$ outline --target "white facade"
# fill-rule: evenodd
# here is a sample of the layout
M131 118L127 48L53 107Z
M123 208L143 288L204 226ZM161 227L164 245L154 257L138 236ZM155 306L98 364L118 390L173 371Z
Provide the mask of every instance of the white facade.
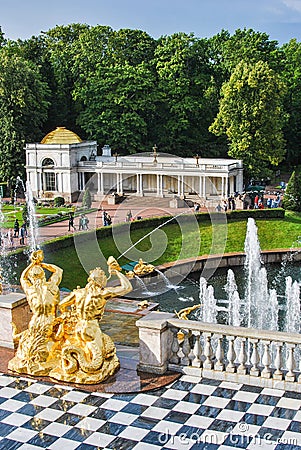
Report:
M241 192L243 188L243 166L241 160L227 159L191 158L183 158L166 154L149 153L124 156L112 155L109 146L105 146L102 150L102 156L97 156L97 141L87 141L68 144L26 144L26 165L27 179L31 185L34 196L39 199L52 199L58 196L64 197L66 201L76 201L80 194L88 186L95 200L100 200L109 193L125 194L130 193L140 196L149 195L161 197L175 195L183 198L190 194L197 195L205 200L209 198L222 199L235 192Z

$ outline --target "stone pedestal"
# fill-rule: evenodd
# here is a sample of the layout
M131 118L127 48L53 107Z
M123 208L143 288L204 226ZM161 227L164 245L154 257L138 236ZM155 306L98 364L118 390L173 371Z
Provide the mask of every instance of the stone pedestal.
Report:
M16 325L17 329L17 333L23 331L27 328L31 315L30 309L28 303L24 294L20 293L8 293L10 294L0 295L0 347L14 348L14 344L12 336L12 322Z
M171 353L171 346L173 337L172 333L168 327L167 320L175 317L175 314L154 311L149 313L144 317L138 320L136 324L139 330L140 360L137 369L146 372L161 374L165 373Z
M183 208L187 206L185 200L178 197L171 200L170 199L169 206L171 208Z

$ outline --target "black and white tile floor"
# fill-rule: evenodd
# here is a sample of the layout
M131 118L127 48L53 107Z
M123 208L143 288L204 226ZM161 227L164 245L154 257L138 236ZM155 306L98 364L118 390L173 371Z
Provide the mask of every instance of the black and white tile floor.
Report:
M124 449L149 450L162 449L212 449L284 450L301 449L301 394L237 384L183 376L166 387L144 393L128 394L115 394L93 393L67 386L37 381L28 378L11 376L0 374L0 449L7 450L19 449L24 450L46 449L55 450Z

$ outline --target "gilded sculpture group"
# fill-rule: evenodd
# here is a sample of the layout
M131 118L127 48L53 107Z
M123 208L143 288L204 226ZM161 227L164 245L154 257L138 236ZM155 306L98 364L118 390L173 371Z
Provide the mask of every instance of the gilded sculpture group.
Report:
M86 286L82 288L78 287L61 300L59 287L62 277L62 269L52 264L45 263L42 250L37 250L31 254L31 262L23 272L20 279L21 285L25 293L32 313L31 319L26 330L20 333L14 328L14 338L18 343L16 354L8 363L9 369L16 372L39 376L49 376L55 379L70 382L88 384L99 383L115 373L119 366L115 345L109 336L102 332L99 325L99 321L102 317L106 303L110 298L126 294L132 290L132 285L126 276L121 273L121 269L116 259L110 257L107 262L108 266L109 278L101 268L96 268L90 271ZM107 287L107 280L116 275L120 282L119 286ZM45 271L51 272L47 280Z

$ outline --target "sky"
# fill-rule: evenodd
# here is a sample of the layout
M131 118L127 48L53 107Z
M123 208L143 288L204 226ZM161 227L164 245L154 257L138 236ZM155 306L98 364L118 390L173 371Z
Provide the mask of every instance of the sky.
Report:
M47 0L0 0L0 25L5 38L15 40L19 38L23 40L38 35L43 31L47 31L57 25L67 25L73 23L84 23L92 26L99 25L107 25L116 30L123 28L137 29L145 31L154 38L179 32L192 33L199 38L214 36L223 29L228 30L232 34L238 29L251 28L255 31L266 32L271 40L276 40L281 45L293 38L301 41L301 0Z

